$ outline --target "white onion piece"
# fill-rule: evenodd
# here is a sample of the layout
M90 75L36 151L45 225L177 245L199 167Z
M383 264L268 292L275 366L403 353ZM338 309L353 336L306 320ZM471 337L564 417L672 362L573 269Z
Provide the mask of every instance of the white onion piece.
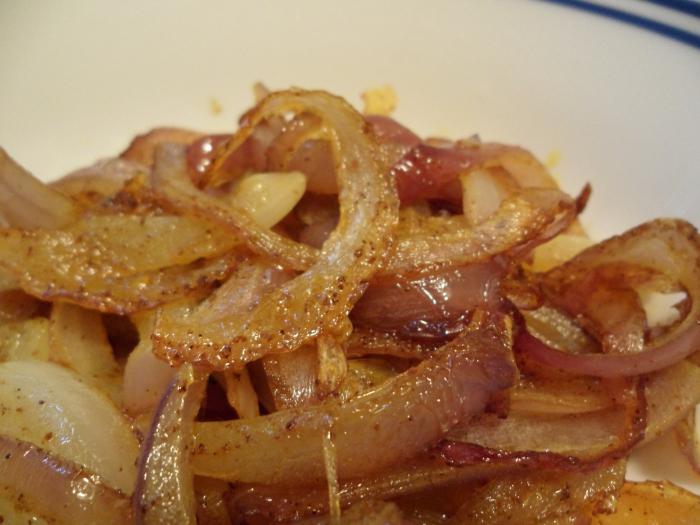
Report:
M80 381L74 373L55 364L37 361L15 361L0 363L0 405L2 409L2 433L9 437L33 443L59 457L83 466L100 476L106 483L128 495L132 493L136 474L135 466L139 445L127 422L107 397Z
M0 361L14 361L32 359L43 361L49 360L49 321L41 316L23 321L0 324Z
M67 197L38 180L18 164L6 153L4 149L0 148L0 211L5 221L14 227L26 229L41 228L59 228L67 225L76 220L78 214L78 210L74 203Z
M434 442L455 425L482 411L493 393L512 385L515 370L510 359L510 335L506 320L478 317L473 330L468 330L436 352L433 357L386 382L379 387L346 403L333 399L308 408L282 410L269 415L251 419L196 423L193 465L196 473L218 478L253 483L311 484L325 481L322 452L322 433L332 424L337 454L337 466L340 479L367 475L412 457Z
M469 225L473 226L481 223L496 212L505 198L509 195L509 188L486 169L479 169L469 171L461 175L460 179L462 186L462 201L463 213Z
M50 323L50 360L63 365L77 372L85 382L104 392L117 406L121 406L121 380L122 372L114 357L101 316L98 311L85 309L75 305L57 302L53 304Z
M189 463L190 442L192 437L192 423L198 412L206 384L206 376L196 372L190 364L185 364L180 369L167 390L157 410L150 432L145 441L139 467L136 490L133 498L135 515L137 524L165 525L175 523L195 525L197 523L193 476Z
M268 228L272 227L289 213L303 196L306 190L306 177L301 172L271 173L257 173L244 175L235 182L228 197L232 205L246 210L258 225Z
M133 317L139 333L139 342L135 349L130 353L124 370L123 387L123 406L132 415L142 414L154 409L163 395L175 372L167 363L156 358L152 351L151 335L155 321L155 315L151 310Z
M0 510L6 504L20 511L29 510L30 516L39 518L28 522L32 524L47 523L54 525L123 525L132 522L130 500L126 497L103 483L99 477L79 466L52 456L31 444L0 435ZM13 524L20 523L18 514L3 515L4 523Z

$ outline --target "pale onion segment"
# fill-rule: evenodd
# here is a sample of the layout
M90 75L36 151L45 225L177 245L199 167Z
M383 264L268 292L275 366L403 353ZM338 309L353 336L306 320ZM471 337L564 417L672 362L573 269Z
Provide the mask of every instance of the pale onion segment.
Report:
M363 283L372 276L382 264L389 250L398 216L398 200L393 182L388 173L376 158L377 148L372 136L366 132L364 119L345 102L324 92L291 91L271 95L251 114L249 126L242 128L242 135L250 134L256 125L265 118L289 112L316 114L322 119L336 159L339 185L340 217L338 226L325 243L315 263L304 273L267 294L251 312L232 316L213 324L188 325L187 320L160 317L154 335L156 352L174 362L204 362L216 369L238 368L270 352L291 351L324 332L335 334L337 326L346 326L347 314L359 297Z
M227 199L233 206L237 206L247 211L256 223L265 228L269 228L275 225L290 212L299 201L306 191L306 177L300 172L277 173L269 172L243 175L235 182Z
M681 451L685 456L693 470L700 474L700 403L691 408L687 415L675 427L676 440Z
M169 210L198 217L217 227L219 231L227 235L238 243L245 242L252 251L278 261L286 267L297 269L304 269L311 265L317 257L317 250L295 242L261 225L241 204L245 200L246 194L233 202L220 199L203 192L193 185L187 171L185 147L167 143L156 150L156 161L151 176L151 187L156 199L160 205ZM255 184L243 184L248 197L254 197ZM267 211L261 208L261 218L269 221L269 217L262 215ZM260 200L258 195L254 200Z
M647 427L643 444L659 437L678 423L700 402L700 367L688 360L684 360L650 375L645 390L648 406Z
M129 354L124 371L122 396L124 408L132 416L148 413L156 408L175 372L167 363L157 358L152 351L151 335L155 324L155 311L148 311L131 316L139 334L139 341L135 349Z
M38 317L26 320L0 324L0 361L18 361L32 359L46 362L49 358L49 319Z
M191 364L186 364L181 367L165 393L156 412L151 429L144 443L138 471L137 484L133 498L134 512L137 524L156 525L175 523L195 525L197 522L193 475L189 460L192 435L192 424L199 410L206 386L207 375L196 371Z
M139 449L138 442L126 420L107 397L79 380L78 376L56 364L37 361L16 361L0 363L0 403L2 410L2 433L6 436L35 444L49 453L83 466L100 476L110 486L128 495L132 494L136 475L135 464Z
M326 480L323 459L322 435L332 420L336 446L338 477L342 479L370 474L414 456L459 422L481 412L493 393L512 385L515 373L510 354L510 331L507 320L480 317L478 322L483 324L468 331L446 345L433 357L387 381L377 388L345 403L333 398L308 408L282 410L266 416L245 420L195 423L195 444L192 462L197 474L234 481L255 483L320 484Z
M460 175L460 180L462 187L462 200L463 214L470 226L478 225L496 212L501 205L502 201L511 194L513 189L505 181L501 181L487 169L477 169L468 171Z
M118 407L122 407L121 394L122 371L115 359L99 312L66 303L57 302L52 305L49 336L50 360L72 369L88 384L104 392Z
M50 454L35 445L0 434L0 514L8 525L26 523L37 525L45 523L53 525L124 525L132 522L130 498L106 484L105 479L79 465Z
M61 228L77 220L80 210L71 199L38 180L16 162L0 146L0 214L8 224L14 227L26 229L41 228Z
M564 193L553 189L527 188L504 200L496 212L475 227L468 227L463 218L462 224L452 218L433 218L399 229L397 243L391 259L382 272L392 273L437 265L459 265L488 260L499 254L518 256L529 253L533 248L557 235L575 219L577 213L573 199Z
M247 368L243 368L239 373L232 370L216 373L215 377L221 384L225 391L227 399L230 405L241 419L255 417L260 415L258 396L253 385Z
M545 272L571 259L581 252L594 244L592 240L585 236L567 233L563 233L535 248L532 254L533 258L531 264L527 265L533 272Z

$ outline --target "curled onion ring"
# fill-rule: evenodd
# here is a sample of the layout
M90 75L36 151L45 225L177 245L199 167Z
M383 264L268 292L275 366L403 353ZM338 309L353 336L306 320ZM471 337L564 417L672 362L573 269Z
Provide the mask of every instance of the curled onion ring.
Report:
M578 280L584 274L602 266L623 263L647 268L676 279L687 293L691 302L690 308L684 319L670 331L646 344L642 352L634 354L573 354L558 350L546 345L523 330L518 337L516 346L536 362L574 374L604 377L632 376L652 372L669 366L700 350L700 236L692 225L682 220L658 219L641 225L621 235L589 248L567 263L550 271L545 277L545 286L552 288L551 297L562 296L555 292Z
M204 362L216 369L239 368L269 352L292 351L324 331L334 333L344 326L350 309L359 296L363 284L383 262L391 241L394 227L398 220L398 201L393 181L376 159L377 151L376 143L363 118L343 100L322 92L289 91L273 94L266 98L250 116L248 129L267 117L292 112L306 112L318 115L322 119L336 159L339 186L340 220L336 229L324 244L317 262L304 273L263 297L259 305L249 313L234 315L215 323L193 326L184 319L173 319L161 314L154 332L154 350L172 363L187 362Z

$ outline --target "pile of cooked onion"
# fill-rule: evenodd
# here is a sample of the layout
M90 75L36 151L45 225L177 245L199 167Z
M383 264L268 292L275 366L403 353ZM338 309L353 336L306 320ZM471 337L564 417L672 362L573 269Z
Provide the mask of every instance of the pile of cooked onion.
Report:
M626 460L634 448L672 430L694 468L700 467L700 234L683 220L656 219L595 245L586 236L577 220L591 192L588 186L575 198L559 190L546 168L525 149L479 140L422 139L386 115L362 115L339 97L320 91L291 90L265 94L242 118L234 135L207 135L180 129L157 129L136 138L122 154L44 185L0 149L0 522L198 524L314 523L441 524L492 523L645 523L650 519L697 520L700 498L668 484L633 484L624 481Z

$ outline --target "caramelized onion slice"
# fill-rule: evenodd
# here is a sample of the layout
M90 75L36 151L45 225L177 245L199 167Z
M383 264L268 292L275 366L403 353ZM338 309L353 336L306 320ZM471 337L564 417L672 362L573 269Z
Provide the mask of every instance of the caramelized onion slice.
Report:
M0 404L3 408L2 433L6 436L34 443L50 453L83 466L102 477L106 483L128 495L132 494L135 477L135 460L138 455L138 443L125 418L103 394L81 382L75 374L55 364L37 361L15 361L0 364Z
M239 133L250 133L257 123L269 116L293 112L309 112L323 119L327 135L333 146L340 189L339 199L341 212L339 224L323 247L317 261L309 270L267 294L251 312L233 315L216 323L194 325L187 319L172 319L162 316L157 324L154 339L157 353L173 362L205 362L218 369L241 366L269 352L292 351L322 332L334 333L343 325L351 307L358 298L362 283L368 279L384 261L398 214L398 202L392 181L376 159L376 147L373 137L366 132L364 120L345 102L324 92L289 91L271 95L262 102L251 115L250 124Z
M484 327L467 332L448 344L434 357L390 380L377 389L344 404L333 400L302 410L283 410L270 415L248 420L197 423L195 427L196 444L193 459L195 473L243 482L276 483L322 483L325 479L322 456L322 434L330 428L335 442L339 479L366 475L413 456L457 423L482 410L492 394L512 384L515 372L508 355L508 332L502 321L491 320L486 321Z
M629 376L652 372L674 364L700 349L700 239L694 227L685 221L665 219L658 219L644 224L582 252L569 262L550 271L545 278L545 284L551 289L550 294L553 299L564 297L562 290L581 279L583 275L606 265L625 264L645 268L675 279L687 293L691 302L689 310L683 320L671 330L646 344L643 352L632 355L572 354L557 350L545 344L523 331L518 337L517 346L532 359L542 364L578 375L591 375L601 377Z
M34 177L18 164L6 153L4 149L0 148L0 224L3 218L11 226L24 229L43 228L60 228L72 223L78 218L79 210L70 198L51 188Z
M557 190L549 189L525 189L517 194L504 200L499 209L487 219L475 227L467 227L466 222L460 223L452 219L431 218L421 225L398 230L398 241L392 257L384 271L388 273L402 272L417 268L434 265L461 265L488 260L499 254L518 256L526 254L536 246L550 239L566 228L575 218L577 213L575 203L571 197Z
M204 223L188 218L150 214L144 216L111 214L91 216L63 230L32 230L0 229L0 267L18 281L24 291L44 300L64 300L102 311L121 314L152 307L186 295L197 289L206 287L227 274L235 261L234 256L227 253L234 245L229 236L212 229Z
M160 525L170 523L180 523L192 525L197 524L193 476L189 461L192 423L197 414L203 396L207 377L194 369L191 364L185 364L179 370L163 397L157 410L149 433L144 443L139 465L136 487L133 500L136 523Z
M77 524L94 525L123 525L132 521L132 517L129 498L105 484L101 478L83 467L62 459L50 455L35 445L0 435L0 494L0 498L15 501L20 508L28 508L40 518L44 518L50 523L65 525Z

